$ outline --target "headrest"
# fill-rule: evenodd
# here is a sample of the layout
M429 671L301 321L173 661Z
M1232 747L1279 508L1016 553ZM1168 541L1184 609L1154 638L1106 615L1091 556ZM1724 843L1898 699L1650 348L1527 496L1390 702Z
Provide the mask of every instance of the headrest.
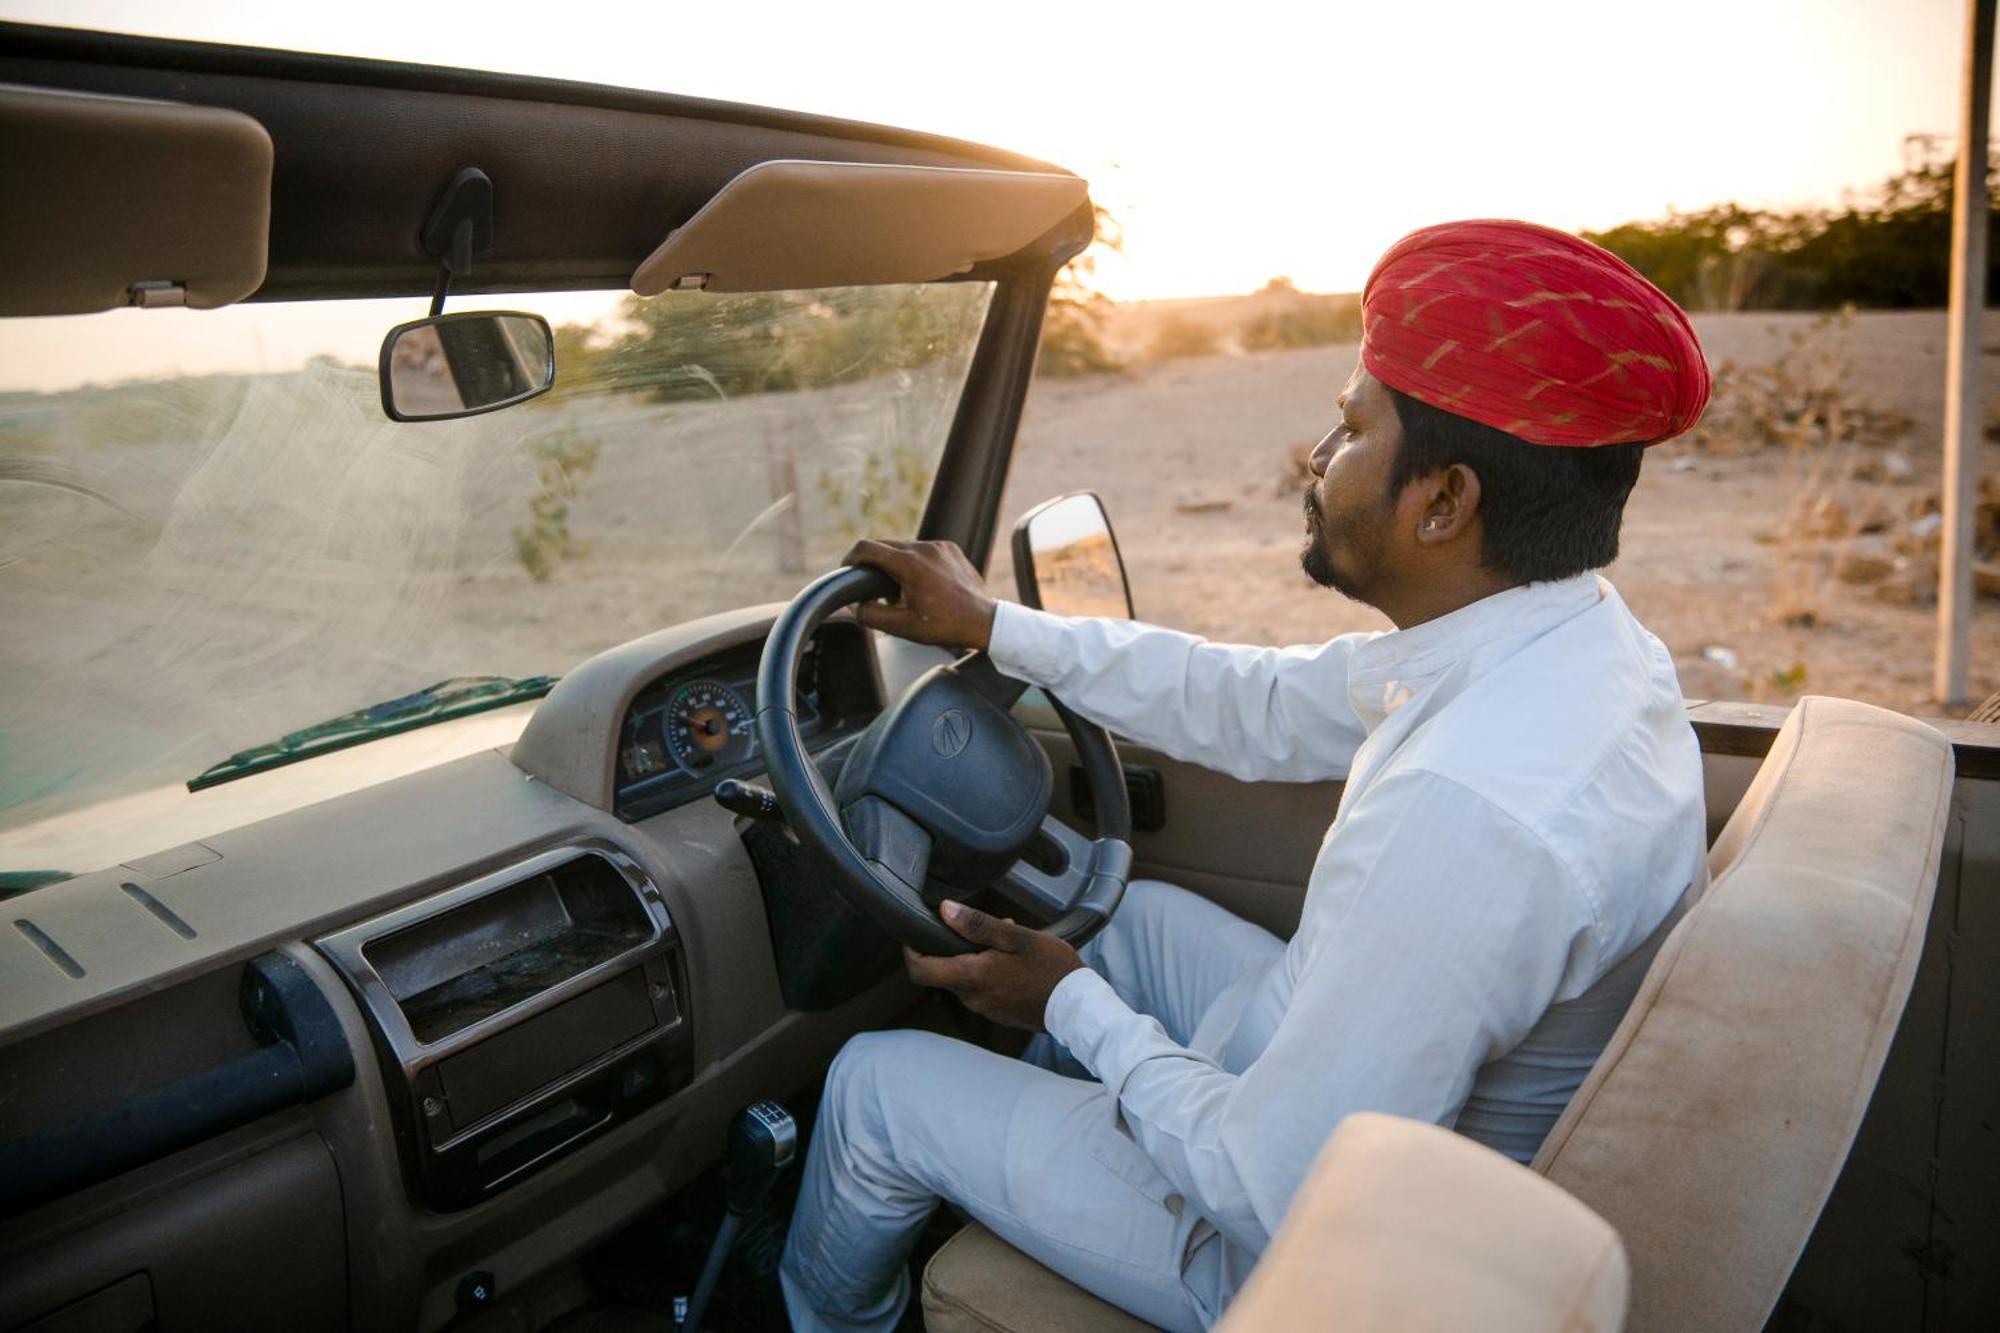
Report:
M674 231L633 273L632 288L643 297L682 287L719 292L771 291L931 281L965 271L977 263L1010 255L1046 233L1087 199L1087 182L1061 174L776 159L758 164L736 176L684 225Z
M0 248L9 276L0 286L0 316L80 314L127 305L217 307L242 299L262 285L266 266L273 150L267 131L251 117L224 109L15 85L0 85Z

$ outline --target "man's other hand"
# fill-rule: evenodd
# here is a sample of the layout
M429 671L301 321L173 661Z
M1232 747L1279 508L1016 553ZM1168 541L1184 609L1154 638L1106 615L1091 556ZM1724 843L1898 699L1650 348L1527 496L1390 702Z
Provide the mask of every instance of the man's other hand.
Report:
M948 957L928 956L904 947L908 975L918 984L949 990L974 1012L1009 1026L1040 1032L1049 997L1063 977L1083 966L1074 948L1060 939L949 900L941 905L940 915L954 931L982 948L980 952Z
M987 649L997 602L987 591L982 577L955 542L943 541L910 542L863 539L844 556L842 564L874 566L895 579L901 588L898 601L863 603L856 609L863 625L916 642L951 648Z

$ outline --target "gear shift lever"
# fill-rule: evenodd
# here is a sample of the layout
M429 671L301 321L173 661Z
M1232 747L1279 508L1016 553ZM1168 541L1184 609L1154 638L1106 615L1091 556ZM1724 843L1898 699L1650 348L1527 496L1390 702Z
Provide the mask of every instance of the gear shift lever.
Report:
M747 1107L734 1118L729 1129L727 1153L728 1172L727 1213L713 1243L680 1327L688 1333L700 1333L701 1322L731 1245L745 1217L761 1204L778 1178L797 1156L797 1126L791 1114L775 1100L762 1100Z
M750 1105L737 1115L730 1126L728 1145L728 1206L730 1213L743 1216L755 1208L765 1199L780 1174L794 1161L797 1149L797 1128L793 1116L778 1102L766 1099Z

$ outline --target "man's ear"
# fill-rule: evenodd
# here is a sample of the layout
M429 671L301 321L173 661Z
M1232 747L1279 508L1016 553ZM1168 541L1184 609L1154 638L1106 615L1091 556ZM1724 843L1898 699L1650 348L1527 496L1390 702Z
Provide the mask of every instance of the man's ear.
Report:
M1418 516L1416 539L1420 545L1441 546L1470 530L1476 518L1481 495L1480 484L1476 473L1462 463L1454 463L1430 479L1426 501Z

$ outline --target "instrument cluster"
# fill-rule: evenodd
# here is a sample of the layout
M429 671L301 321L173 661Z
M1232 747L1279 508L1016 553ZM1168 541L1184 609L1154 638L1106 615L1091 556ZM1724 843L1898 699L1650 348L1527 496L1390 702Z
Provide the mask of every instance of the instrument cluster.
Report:
M623 723L617 759L617 812L627 820L643 818L706 794L723 778L758 772L764 766L755 710L756 679L762 644L737 647L656 680L636 697ZM852 626L825 626L801 658L795 707L800 730L810 749L862 727L880 709L858 634L848 632Z

